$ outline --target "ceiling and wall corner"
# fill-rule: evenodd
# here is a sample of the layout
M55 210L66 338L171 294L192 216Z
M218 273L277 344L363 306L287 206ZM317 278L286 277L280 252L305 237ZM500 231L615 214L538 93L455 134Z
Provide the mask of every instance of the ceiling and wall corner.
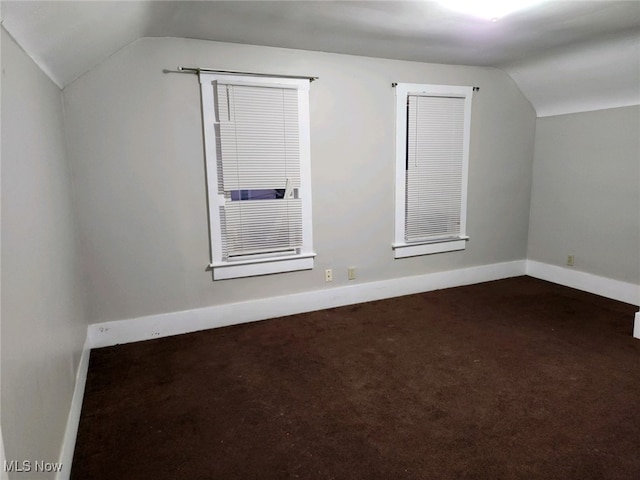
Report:
M119 2L115 1L97 2L80 1L56 2L2 1L0 5L2 12L2 24L8 32L40 68L56 84L62 89L80 75L90 70L123 47L145 35L145 28L149 14L150 2Z
M93 2L87 1L2 1L3 26L61 89L125 46L142 37L176 37L291 48L432 63L496 67L508 73L532 104L539 117L629 105L640 104L640 1L548 1L538 6L493 22L450 11L433 1L300 1L216 1L212 2L170 1Z
M504 66L503 69L512 77L523 93L535 107L538 117L543 117L569 113L599 110L640 104L640 35L636 32L626 32L622 34L607 37L575 46L562 47L531 58Z

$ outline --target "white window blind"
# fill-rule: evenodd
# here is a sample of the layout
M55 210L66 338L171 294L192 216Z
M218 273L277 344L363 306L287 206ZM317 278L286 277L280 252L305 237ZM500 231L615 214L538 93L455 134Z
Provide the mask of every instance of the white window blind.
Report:
M396 105L396 192L395 234L393 246L395 259L465 249L468 238L466 234L467 188L471 118L471 103L473 87L399 83L395 85Z
M285 188L287 178L291 179L294 188L300 188L300 152L298 118L298 97L296 88L269 87L233 85L217 82L217 102L219 114L222 164L223 170L223 185L226 190Z
M221 193L226 198L220 214L222 221L222 246L223 260L238 256L282 252L294 252L302 246L302 205L299 197L300 181L300 153L298 107L298 94L296 89L273 86L258 86L238 85L216 82L216 100L219 122L219 163L221 167ZM252 191L256 190L279 191L278 198L241 200L233 192Z
M410 242L439 239L456 238L460 236L463 161L464 157L464 136L465 98L416 95L408 95L407 137L406 200L405 241Z
M312 269L315 255L312 242L309 99L309 79L236 75L199 72L201 92L205 149L211 257L211 266L214 280L218 280Z

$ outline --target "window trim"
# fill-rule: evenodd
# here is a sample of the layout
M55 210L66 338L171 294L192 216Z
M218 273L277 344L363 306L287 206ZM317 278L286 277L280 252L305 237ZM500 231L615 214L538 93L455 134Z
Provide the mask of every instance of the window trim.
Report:
M220 280L312 269L315 255L312 245L312 220L311 197L309 95L310 85L309 79L300 79L273 77L252 77L241 75L231 75L200 72L199 77L201 88L201 101L205 157L207 201L209 226L210 254L211 262L208 267L213 271L213 280ZM302 202L302 221L303 245L297 254L271 254L227 260L223 259L222 250L222 233L220 209L225 203L224 195L218 192L218 171L217 142L215 129L211 127L217 123L217 114L215 105L214 84L218 80L225 83L248 86L265 86L295 88L298 93L298 105L300 156L300 177L301 187L298 194Z
M392 245L395 259L423 255L464 250L469 239L466 233L468 178L471 113L471 103L474 87L425 84L399 83L395 85L395 114L396 118L395 145L395 220L394 241ZM447 97L446 96L464 98L465 102L464 111L464 127L460 222L460 232L459 236L425 241L407 242L405 238L406 190L407 119L407 101L410 94Z

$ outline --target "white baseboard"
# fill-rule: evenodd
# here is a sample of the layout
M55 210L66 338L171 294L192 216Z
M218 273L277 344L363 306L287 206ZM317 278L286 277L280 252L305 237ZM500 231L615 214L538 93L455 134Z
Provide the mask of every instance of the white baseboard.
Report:
M640 305L640 285L633 284L567 268L530 260L526 260L526 274L530 276L555 283L634 305Z
M526 265L524 260L520 260L394 279L375 282L348 285L327 289L202 308L89 325L87 334L90 347L97 348L187 333L214 328L347 305L441 289L524 275Z
M76 380L69 413L59 462L60 461L62 468L56 476L56 480L68 480L70 477L72 463L79 424L89 364L90 351L91 347L87 336L80 359L76 375Z

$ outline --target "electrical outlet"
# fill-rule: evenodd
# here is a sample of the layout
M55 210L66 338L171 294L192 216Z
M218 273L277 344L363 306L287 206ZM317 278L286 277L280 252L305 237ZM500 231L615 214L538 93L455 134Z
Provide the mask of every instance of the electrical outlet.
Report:
M567 266L574 266L575 260L575 256L573 255L568 255L567 258L567 263L566 261Z
M332 269L326 269L325 272L325 282L332 282L333 280L333 276Z
M349 267L348 270L348 280L354 280L356 277L356 268L354 267Z

